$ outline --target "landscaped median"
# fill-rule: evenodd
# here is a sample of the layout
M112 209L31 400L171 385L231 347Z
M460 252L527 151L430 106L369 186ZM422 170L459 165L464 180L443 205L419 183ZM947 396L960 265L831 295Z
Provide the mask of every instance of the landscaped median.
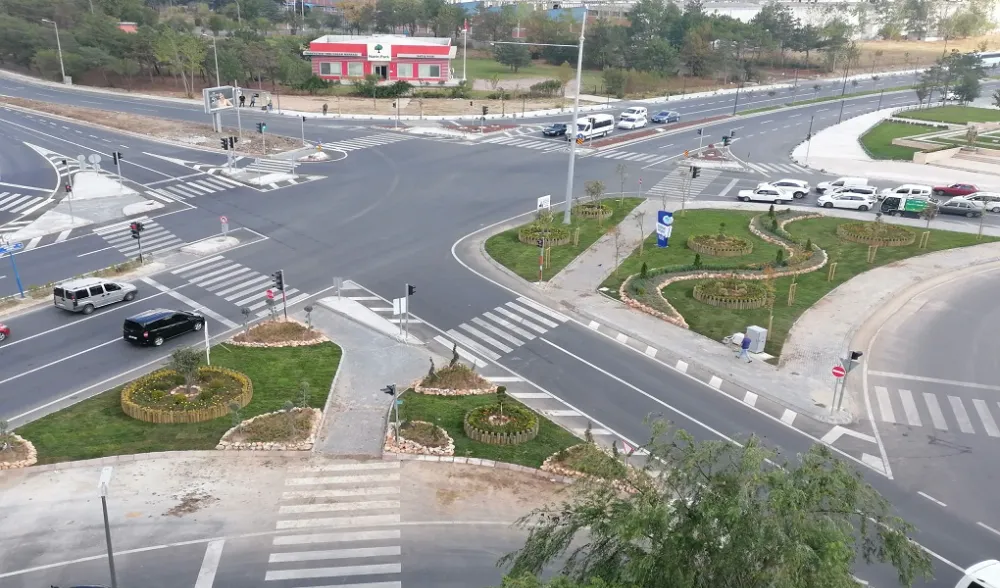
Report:
M603 184L590 182L587 189L597 197L573 207L571 222L569 226L562 224L562 214L558 211L538 213L531 222L490 237L485 244L486 253L494 260L526 280L533 282L539 281L539 265L540 249L538 241L542 240L545 251L545 260L541 281L548 281L580 254L594 244L601 236L614 229L644 199L632 197L600 200L600 196L603 191Z
M236 449L309 449L341 357L340 347L303 325L278 321L262 323L232 340L211 347L211 366L204 365L204 349L182 348L176 352L167 368L161 369L18 428L16 433L34 445L39 465L125 454L183 450Z
M930 108L907 110L895 114L892 120L886 120L874 126L860 137L861 144L873 159L912 161L916 153L933 151L955 147L968 146L987 148L996 148L1000 140L998 129L982 128L971 135L966 127L970 123L1000 123L1000 111L992 109L950 105ZM909 145L894 145L894 139L914 138Z
M789 332L799 316L837 286L868 270L925 253L995 241L991 236L978 239L976 235L824 216L806 211L778 210L769 212L758 213L728 210L690 210L675 217L669 248L656 248L656 234L648 236L641 255L638 249L625 259L616 272L603 283L601 291L643 311L718 341L753 324L769 328L765 352L778 357Z
M748 115L788 108L833 101L847 100L887 92L898 92L913 89L913 86L898 86L889 88L862 91L849 93L843 96L839 95L831 96L817 97L801 100L797 100L780 104L738 111L737 115Z

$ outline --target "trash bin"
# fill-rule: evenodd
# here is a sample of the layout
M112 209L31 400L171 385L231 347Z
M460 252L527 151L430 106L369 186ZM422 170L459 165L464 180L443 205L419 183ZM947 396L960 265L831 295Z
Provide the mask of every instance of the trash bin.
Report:
M767 329L757 326L749 326L746 330L746 336L750 338L751 341L749 351L753 353L760 353L764 352L767 339Z

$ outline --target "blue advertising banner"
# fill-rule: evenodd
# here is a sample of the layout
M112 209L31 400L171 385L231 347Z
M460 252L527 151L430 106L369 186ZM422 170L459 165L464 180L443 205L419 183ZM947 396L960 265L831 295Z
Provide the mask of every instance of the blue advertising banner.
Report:
M657 246L660 248L664 248L668 247L669 239L672 231L673 213L666 211L658 211L656 230L657 236Z

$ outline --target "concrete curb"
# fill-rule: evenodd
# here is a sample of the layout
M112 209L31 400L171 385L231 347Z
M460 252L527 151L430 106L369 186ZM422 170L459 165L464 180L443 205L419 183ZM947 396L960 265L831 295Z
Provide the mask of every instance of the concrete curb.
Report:
M223 457L227 459L263 459L277 457L308 457L313 453L309 451L232 451L210 450L194 450L192 451L169 451L111 456L86 460L70 461L51 464L31 466L14 470L6 470L0 471L0 476L24 472L30 473L56 471L97 466L118 465L124 463L162 459L202 458L217 457Z
M327 399L324 405L321 416L320 421L317 426L317 438L314 443L311 453L323 453L317 449L319 445L319 432L325 430L325 426L327 421L330 409L334 396L334 391L343 371L343 367L348 353L344 346L336 343L333 343L341 350L341 355L334 378L332 380Z
M536 477L548 479L549 481L569 485L575 482L576 478L556 475L542 470L500 461L489 460L480 458L473 458L454 456L441 456L418 454L408 454L388 452L383 452L383 461L419 461L439 463L448 463L458 465L466 465L477 466L492 469L513 471L532 475Z

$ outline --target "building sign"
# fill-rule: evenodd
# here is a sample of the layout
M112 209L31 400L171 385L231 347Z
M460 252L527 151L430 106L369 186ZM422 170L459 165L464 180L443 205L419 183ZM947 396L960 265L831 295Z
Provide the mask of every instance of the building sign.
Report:
M409 54L399 53L396 58L405 58L428 59L440 59L447 58L447 55L423 54Z
M367 45L367 57L368 61L382 61L387 62L391 61L391 45L379 42L369 42Z
M363 53L359 52L336 52L314 51L305 51L303 55L312 56L318 56L341 57L361 57Z
M658 211L658 215L656 227L657 239L657 246L660 248L668 247L670 237L672 232L673 218L673 213L668 211Z

